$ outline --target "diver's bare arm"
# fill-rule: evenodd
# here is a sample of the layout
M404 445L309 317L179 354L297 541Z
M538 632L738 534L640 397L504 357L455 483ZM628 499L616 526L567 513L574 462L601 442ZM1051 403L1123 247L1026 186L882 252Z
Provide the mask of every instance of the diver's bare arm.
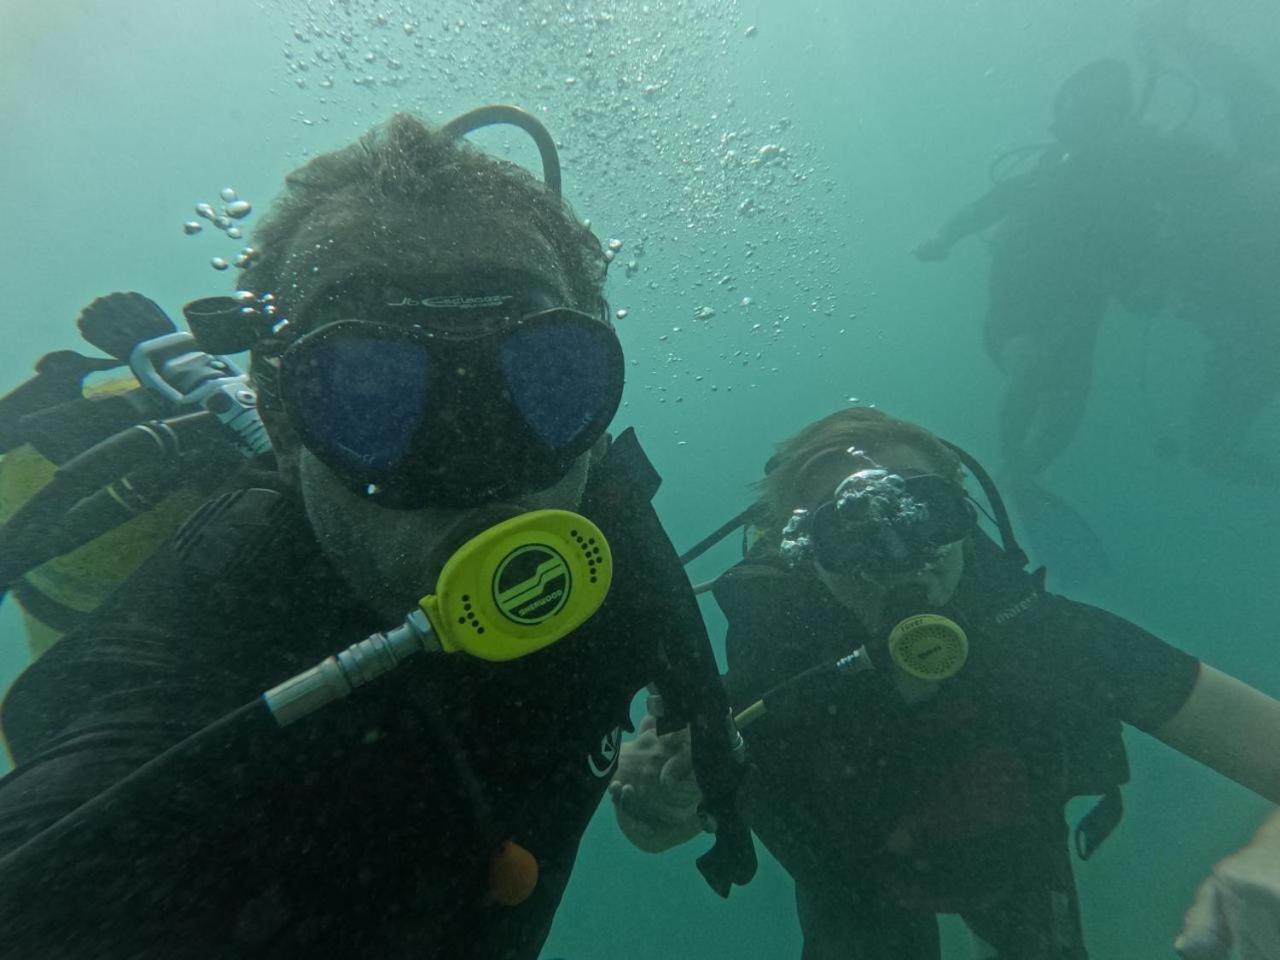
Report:
M1280 803L1280 751L1275 747L1280 738L1280 702L1240 681L1209 666L1203 665L1187 700L1175 715L1152 734L1181 753L1204 764L1273 802Z
M961 239L995 225L1012 213L1021 202L1026 186L1026 177L1012 177L995 185L982 196L958 211L943 224L934 237L921 246L928 252L931 247L934 252L942 256ZM934 259L926 255L925 259Z

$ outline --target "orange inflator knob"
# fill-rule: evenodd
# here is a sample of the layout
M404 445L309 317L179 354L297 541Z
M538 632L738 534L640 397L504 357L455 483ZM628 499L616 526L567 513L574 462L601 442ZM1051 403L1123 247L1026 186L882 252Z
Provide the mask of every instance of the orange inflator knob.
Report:
M491 858L489 872L489 889L494 901L505 906L518 906L531 896L538 882L539 868L536 858L526 849L513 841L504 841Z

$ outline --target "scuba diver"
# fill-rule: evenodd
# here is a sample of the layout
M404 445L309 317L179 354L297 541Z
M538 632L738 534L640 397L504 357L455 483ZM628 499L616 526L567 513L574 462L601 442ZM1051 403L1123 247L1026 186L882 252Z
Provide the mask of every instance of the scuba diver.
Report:
M1120 786L1129 776L1120 725L1129 723L1273 800L1280 796L1280 761L1269 745L1280 731L1280 704L1113 614L1045 591L1043 569L1029 573L995 486L972 457L924 429L873 408L832 413L780 444L766 468L758 502L738 518L753 535L743 560L710 585L728 623L726 681L751 770L741 796L748 824L794 879L806 960L937 960L937 913L959 913L991 957L1044 960L1086 957L1062 808L1072 796L1103 796L1075 830L1074 845L1083 859L1092 854L1121 818ZM686 841L702 828L697 780L681 732L661 733L646 719L637 738L625 744L611 791L622 832L642 849L657 852ZM989 509L965 491L965 466L982 487ZM996 537L976 518L988 509Z
M632 431L605 433L620 403L625 365L603 296L606 260L599 242L562 199L554 142L536 118L509 106L474 110L436 129L405 113L293 172L256 238L261 251L239 278L240 294L191 304L184 353L156 360L166 382L250 348L250 379L210 392L193 412L131 427L58 470L109 454L115 469L128 470L131 453L187 439L190 419L262 423L274 452L274 470L257 460L238 472L113 594L17 678L3 705L3 725L17 768L0 782L0 941L9 955L46 958L367 957L537 957L572 868L581 836L609 782L634 693L654 682L679 726L692 725L693 757L717 839L698 867L721 896L755 872L752 840L735 807L743 769L709 643L688 583L650 502L660 482ZM51 503L76 511L108 469L74 466L34 520L23 507L0 538L8 586L24 572L14 552L40 553L38 528L69 544ZM543 180L464 145L465 134L495 122L526 130L542 152Z
M1078 555L1069 579L1081 579L1089 567L1105 566L1105 553L1083 518L1039 482L1040 475L1066 450L1078 431L1089 395L1098 332L1109 302L1121 302L1133 313L1153 313L1160 305L1164 285L1155 260L1163 224L1165 198L1189 175L1174 168L1193 159L1174 158L1166 138L1140 121L1130 71L1122 61L1106 59L1087 64L1062 84L1053 103L1052 143L1038 149L1038 160L1030 170L998 179L984 196L960 210L914 252L923 262L942 260L962 238L993 227L985 335L989 354L1009 379L1000 404L999 429L1004 486L1027 530L1032 544L1064 562Z
M1210 95L1225 122L1209 132L1220 158L1212 171L1171 197L1164 248L1171 312L1196 328L1206 341L1205 363L1193 401L1190 431L1166 445L1171 454L1185 449L1185 461L1240 482L1274 487L1280 474L1280 463L1249 435L1280 394L1280 213L1280 92L1262 71L1221 42L1191 27L1186 0L1172 0L1152 7L1140 20L1137 37L1150 73L1183 76L1185 84Z

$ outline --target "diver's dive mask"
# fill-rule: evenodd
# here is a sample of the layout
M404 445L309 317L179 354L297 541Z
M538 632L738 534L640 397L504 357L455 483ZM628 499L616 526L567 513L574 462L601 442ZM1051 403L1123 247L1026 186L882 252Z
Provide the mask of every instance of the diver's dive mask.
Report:
M928 569L939 561L951 545L967 537L976 524L976 510L960 485L939 475L897 473L878 467L858 470L840 482L831 499L812 511L796 510L783 532L781 554L791 564L811 559L834 574L871 573L884 574L913 573Z
M625 373L621 349L613 330L599 317L558 305L554 294L521 278L500 275L409 279L357 278L332 287L312 301L309 331L283 348L278 357L278 397L302 443L352 489L384 506L402 509L430 507L463 508L552 486L598 440L619 406Z

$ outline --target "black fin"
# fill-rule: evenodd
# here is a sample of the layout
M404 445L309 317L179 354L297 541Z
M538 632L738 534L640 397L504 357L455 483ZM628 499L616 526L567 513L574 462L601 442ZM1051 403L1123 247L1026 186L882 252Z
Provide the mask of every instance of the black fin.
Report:
M83 309L77 321L77 325L83 338L89 343L113 357L127 361L138 343L177 331L174 323L154 301L137 292L116 292L96 299Z
M1050 579L1054 581L1056 589L1095 586L1104 581L1111 571L1111 563L1102 541L1081 513L1064 499L1032 479L1009 484L1009 491L1029 540L1039 558L1048 565Z

